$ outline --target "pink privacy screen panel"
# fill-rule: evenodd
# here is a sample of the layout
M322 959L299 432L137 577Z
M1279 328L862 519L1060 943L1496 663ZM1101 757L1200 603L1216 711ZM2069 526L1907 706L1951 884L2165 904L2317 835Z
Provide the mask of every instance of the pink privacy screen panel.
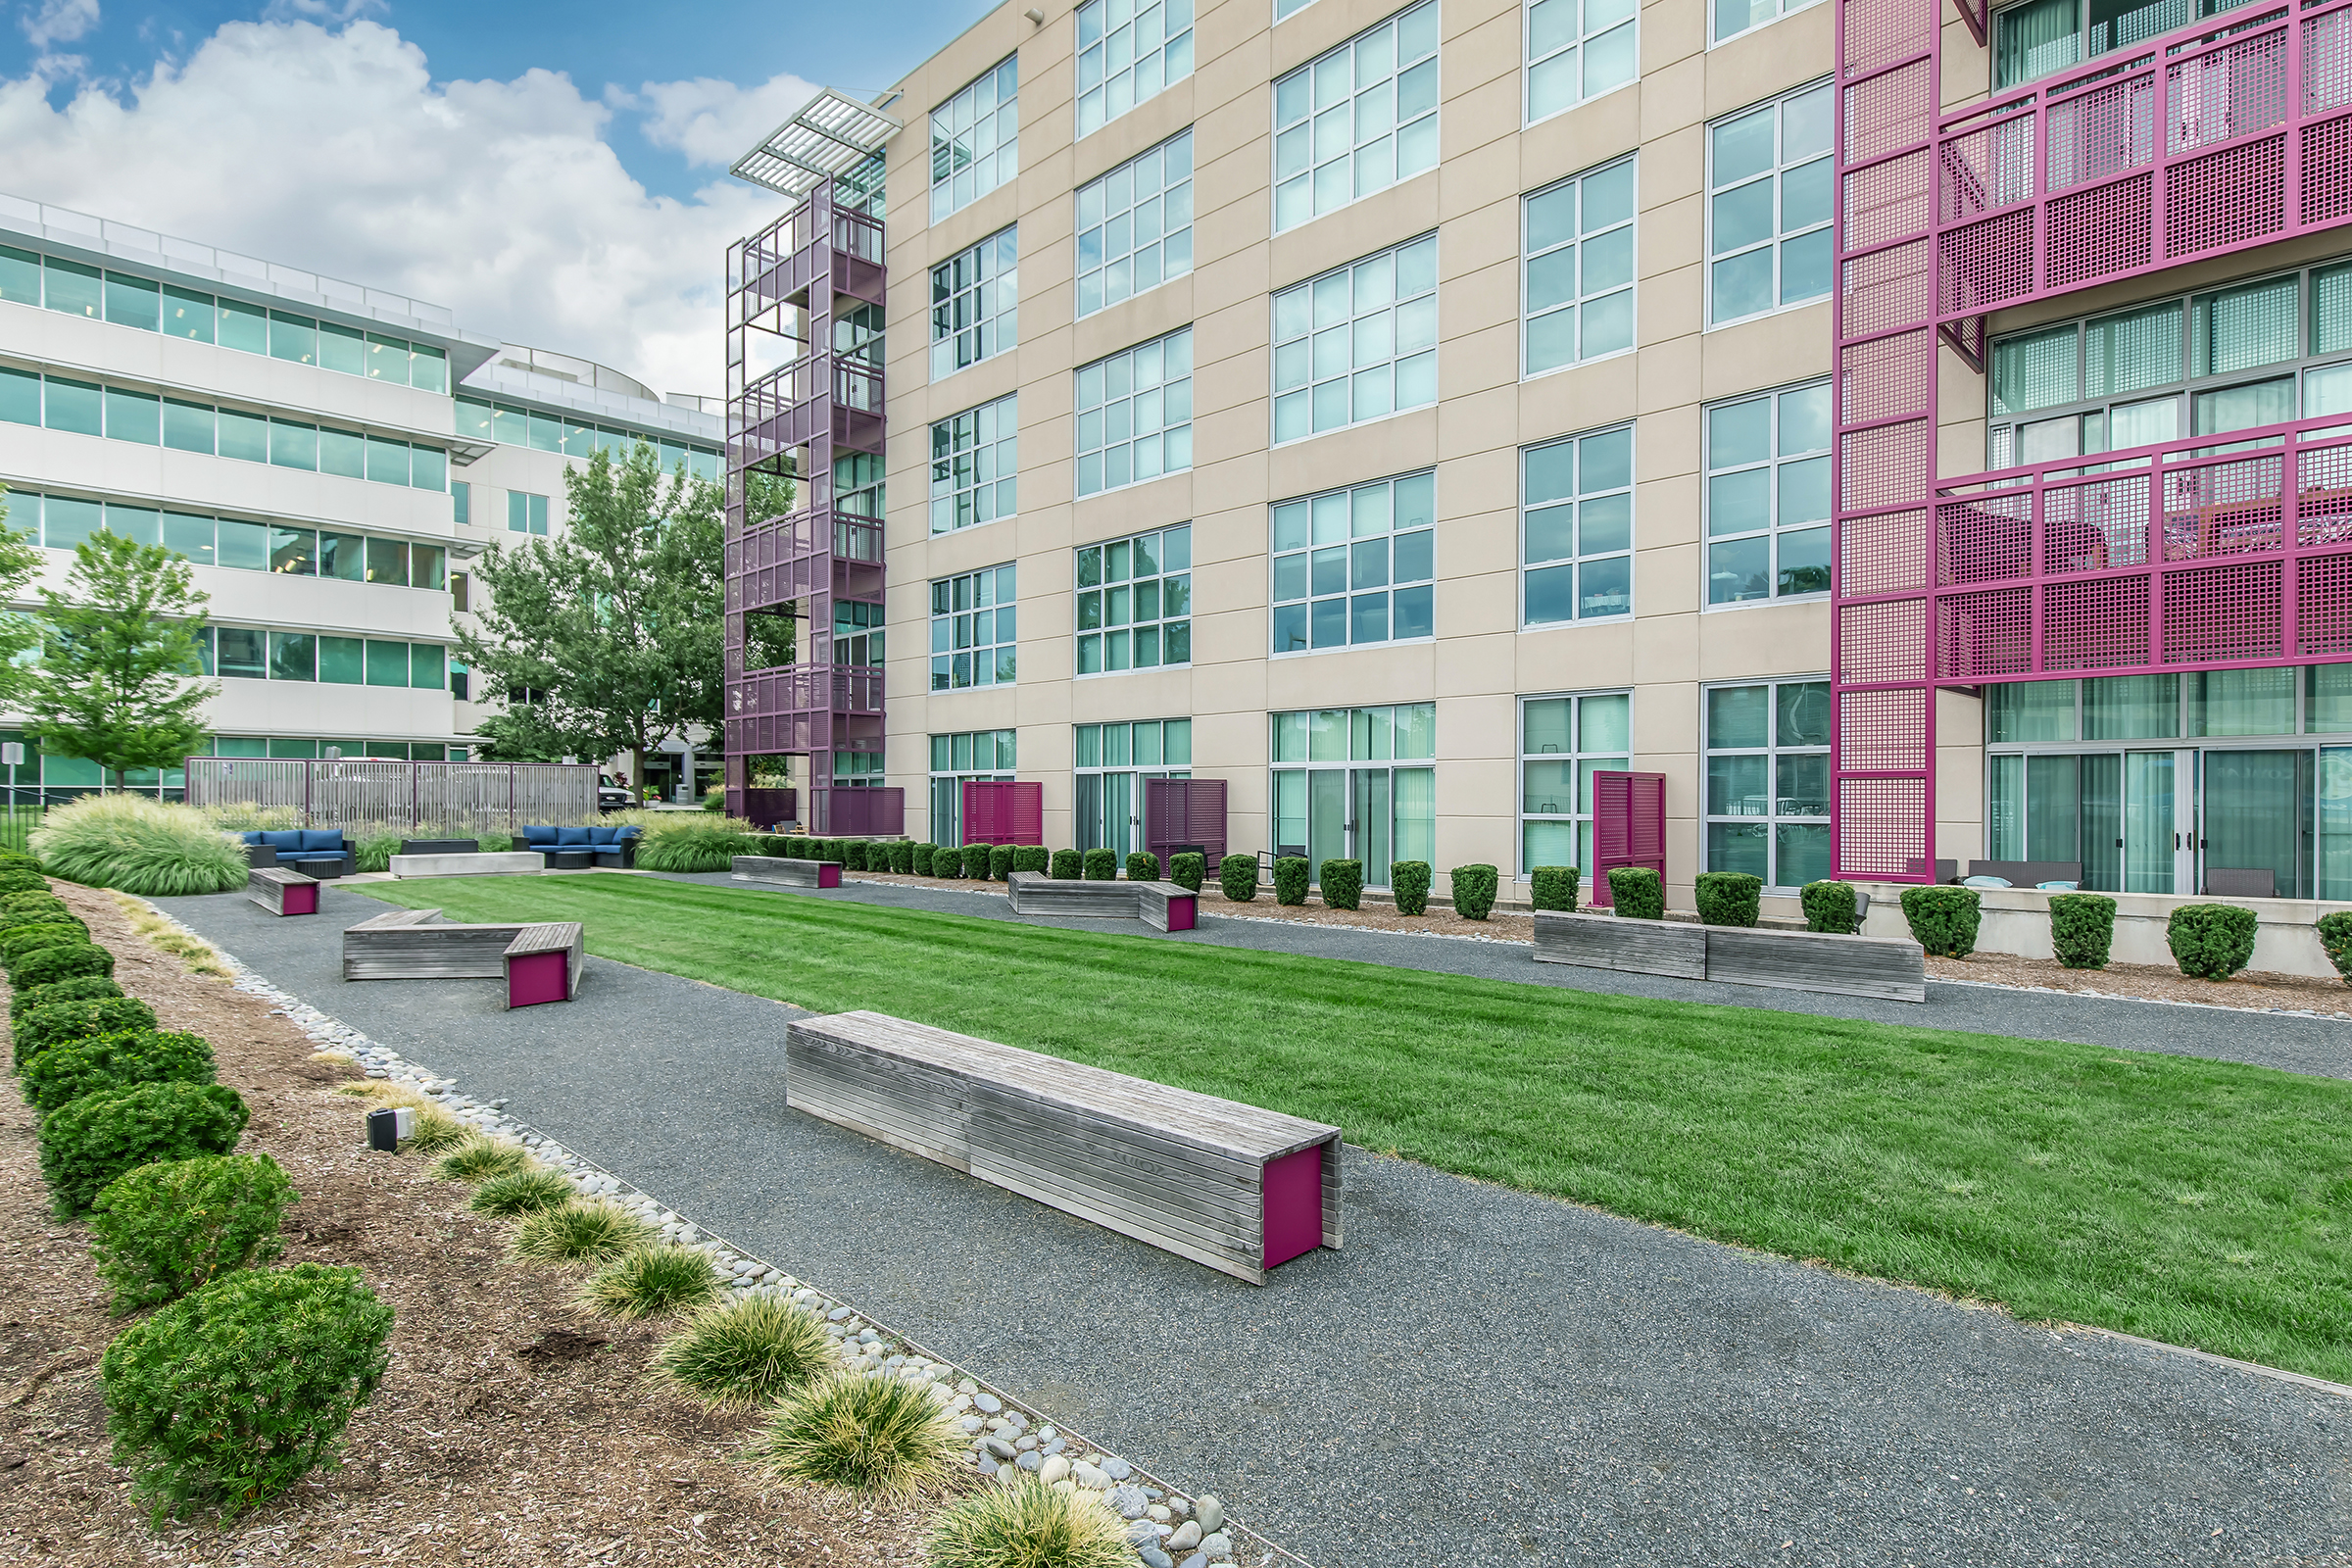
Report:
M1265 1166L1262 1192L1264 1265L1267 1269L1321 1247L1323 1240L1323 1148L1317 1146L1272 1160Z

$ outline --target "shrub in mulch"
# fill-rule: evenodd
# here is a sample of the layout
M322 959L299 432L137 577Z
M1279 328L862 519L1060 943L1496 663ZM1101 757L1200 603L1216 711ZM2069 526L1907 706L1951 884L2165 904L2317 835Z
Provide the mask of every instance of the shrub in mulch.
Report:
M114 1288L113 1310L120 1314L180 1298L230 1272L270 1262L281 1253L280 1228L284 1211L300 1198L284 1171L268 1154L208 1156L141 1165L121 1175L99 1193L92 1206L93 1260L101 1276Z
M74 1218L87 1211L101 1190L117 1177L140 1165L230 1152L247 1123L248 1111L237 1092L224 1086L164 1081L87 1095L66 1104L43 1120L39 1134L40 1165L59 1218Z

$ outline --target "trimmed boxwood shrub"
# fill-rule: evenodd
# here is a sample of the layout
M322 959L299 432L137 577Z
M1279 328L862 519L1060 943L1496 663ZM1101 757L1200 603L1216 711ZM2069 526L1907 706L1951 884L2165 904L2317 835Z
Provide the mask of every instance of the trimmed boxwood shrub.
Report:
M1662 879L1658 871L1648 867L1615 867L1607 873L1615 913L1618 917L1659 920L1664 919L1665 906Z
M42 1051L75 1040L121 1031L156 1029L157 1019L150 1005L130 997L57 1003L31 1009L13 1024L14 1068L20 1072Z
M844 864L847 869L858 870L866 870L870 868L868 859L869 846L862 841L850 841L844 845Z
M932 858L932 876L943 879L959 879L963 874L962 868L963 858L961 851L957 847L942 846L936 849Z
M921 876L934 876L933 859L937 846L926 842L914 844L911 849L910 859L911 874Z
M368 1402L387 1369L394 1311L363 1284L359 1268L304 1263L278 1270L234 1272L125 1330L107 1349L99 1365L115 1463L133 1471L135 1494L150 1503L157 1525L197 1505L217 1508L224 1522L281 1494L316 1467L331 1462L352 1413Z
M93 1262L114 1290L113 1311L122 1313L177 1298L232 1271L268 1263L283 1251L279 1236L283 1212L300 1197L280 1167L268 1154L213 1156L142 1165L115 1179L97 1196L92 1207Z
M1750 873L1705 872L1695 878L1695 901L1701 924L1750 928L1756 926L1760 908L1761 878Z
M1083 858L1084 880L1115 880L1117 871L1117 857L1115 852L1107 848L1099 848L1086 851Z
M1132 881L1156 881L1161 879L1159 862L1156 854L1145 851L1135 851L1128 854L1125 864L1127 878Z
M2182 906L2174 910L2167 924L2167 944L2184 976L2223 980L2245 968L2252 956L2259 920L2254 911L2227 905L2207 904Z
M215 1061L210 1044L200 1036L183 1032L131 1031L98 1036L50 1048L31 1058L22 1076L23 1091L40 1114L46 1115L83 1096L143 1083L177 1082L208 1084L215 1081Z
M2352 912L2336 911L2321 917L2316 923L2316 931L2325 953L2348 986L2352 986Z
M1323 903L1330 909L1359 909L1363 883L1362 862L1357 859L1325 859L1319 866L1319 882Z
M1832 880L1819 880L1804 885L1799 891L1800 906L1810 933L1858 934L1861 922L1861 906L1857 889L1850 883Z
M2112 897L2076 892L2055 894L2048 900L2054 956L2064 968L2104 969L2110 958L2117 903Z
M230 1152L248 1120L247 1108L235 1091L224 1086L167 1082L144 1084L87 1095L63 1106L42 1121L39 1138L41 1169L59 1218L73 1218L86 1211L100 1191L121 1174L143 1164Z
M1310 879L1309 860L1301 857L1278 857L1273 863L1273 882L1277 904L1284 906L1301 906L1305 903Z
M1981 901L1975 889L1939 885L1907 888L1901 896L1901 906L1912 934L1929 956L1963 957L1973 952L1981 922Z
M991 848L988 865L988 875L991 880L1004 882L1012 870L1014 858L1017 847L1012 845L996 845Z
M1425 861L1394 861L1391 871L1391 887L1397 911L1407 915L1422 915L1426 911L1428 896L1433 879L1432 867Z
M1055 880L1079 880L1084 878L1084 856L1073 848L1053 852L1050 862L1050 875Z
M50 947L89 943L89 935L81 922L61 920L19 925L0 932L0 963L13 963L27 953Z
M11 986L24 988L85 975L112 976L116 958L109 950L86 942L37 949L9 964L8 970Z
M54 1004L123 997L123 993L118 983L106 976L80 976L13 993L9 1006L12 1024L33 1008Z
M1051 860L1051 854L1043 845L1020 845L1012 848L1009 870L1021 872L1043 873L1048 870Z
M1220 892L1227 901L1236 903L1252 902L1257 885L1258 875L1258 860L1254 855L1229 854L1219 860Z
M1183 852L1170 858L1168 879L1196 894L1200 892L1205 878L1206 863L1204 854L1200 852Z
M48 893L52 891L46 879L38 871L23 868L0 869L0 895L30 892Z
M1530 873L1533 907L1538 910L1572 911L1577 909L1581 870L1575 866L1538 866Z
M1499 876L1497 868L1493 864L1477 863L1453 868L1448 872L1452 901L1456 912L1465 918L1483 921L1491 914L1498 890Z
M985 844L966 844L961 851L962 875L968 879L988 879L990 872L990 862L993 847Z

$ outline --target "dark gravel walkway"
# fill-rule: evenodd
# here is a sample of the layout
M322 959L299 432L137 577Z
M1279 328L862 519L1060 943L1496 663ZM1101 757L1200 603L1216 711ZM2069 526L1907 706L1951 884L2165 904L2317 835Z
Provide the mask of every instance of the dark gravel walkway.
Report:
M844 1297L1192 1490L1219 1492L1246 1520L1324 1568L1586 1562L1660 1564L2352 1563L2352 1400L2290 1382L2100 1336L2052 1333L1909 1291L1850 1279L1349 1150L1349 1247L1307 1255L1251 1288L784 1108L779 1004L596 959L578 1004L501 1012L494 982L340 982L338 930L373 907L338 889L321 919L272 919L237 896L159 901L176 916L323 1010L464 1083L738 1243ZM1431 964L1484 961L1479 945L1395 939L1447 951ZM1242 940L1293 930L1230 923L1197 940Z

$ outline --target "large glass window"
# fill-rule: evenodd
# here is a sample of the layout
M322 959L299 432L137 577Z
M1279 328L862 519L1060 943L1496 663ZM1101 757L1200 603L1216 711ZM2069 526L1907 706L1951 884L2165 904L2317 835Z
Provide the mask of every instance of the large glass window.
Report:
M1527 120L1530 124L1634 80L1638 73L1638 27L1636 0L1532 0L1526 9Z
M1077 135L1080 139L1192 74L1194 54L1192 0L1163 0L1140 5L1135 0L1089 0L1077 10L1078 69Z
M1830 782L1831 687L1825 680L1707 688L1705 696L1707 870L1756 874L1768 887L1788 890L1831 875Z
M1319 881L1322 860L1358 858L1367 886L1389 886L1394 864L1400 859L1434 864L1434 703L1270 713L1275 855L1307 858L1310 877Z
M931 842L941 846L959 846L963 841L960 790L962 783L1012 781L1016 764L1016 731L1007 729L929 735L930 760Z
M1708 126L1709 322L1717 325L1827 296L1831 280L1832 88L1827 83L1801 90Z
M1278 292L1273 298L1273 440L1279 444L1436 402L1437 238L1433 233Z
M931 113L931 220L934 223L1014 177L1018 172L1017 53L986 72Z
M1989 380L1988 462L1993 468L2052 461L2352 411L2352 261L2335 263L2062 323L1994 340Z
M935 535L1009 516L1016 511L1017 458L1017 394L1012 394L934 423L931 428L930 528Z
M1426 0L1278 79L1275 85L1275 228L1278 233L1436 166L1438 158L1439 6Z
M382 640L249 627L211 626L199 643L203 674L226 678L444 689L449 649L445 645Z
M1076 370L1076 427L1077 494L1082 497L1192 467L1192 331L1190 327L1107 357Z
M1076 194L1077 249L1077 316L1083 318L1193 270L1193 135L1190 128L1080 188Z
M1708 605L1724 605L1828 592L1830 584L1830 385L1825 381L1710 407L1706 412L1706 508Z
M1634 344L1636 162L1630 157L1525 197L1523 212L1525 374L1534 374L1630 349Z
M539 535L549 534L549 500L547 496L515 491L508 491L508 526L510 531Z
M2248 0L2029 0L1994 15L1994 60L1996 87L2006 87L2034 79L2117 49L2125 48L2198 20L2231 11Z
M1523 450L1523 616L1528 626L1630 614L1632 602L1633 492L1633 430L1629 424Z
M1521 858L1518 875L1526 879L1537 866L1592 867L1592 775L1600 770L1621 770L1630 766L1630 693L1523 698L1520 707L1521 752Z
M443 545L279 526L232 518L30 491L11 491L6 498L8 527L51 549L69 550L103 530L144 544L158 544L195 564L335 577L380 585L445 590L447 550Z
M1191 719L1175 719L1076 725L1073 732L1076 836L1078 849L1109 848L1120 857L1145 847L1146 781L1152 778L1189 777L1192 755Z
M1272 651L1278 655L1430 637L1433 633L1434 527L1434 473L1424 472L1277 504L1272 510Z
M1010 564L931 582L931 691L1011 684L1017 675L1016 567Z
M1017 224L979 241L974 247L932 269L931 375L935 381L1017 344Z
M634 445L653 448L663 472L668 474L683 466L691 477L712 482L718 479L720 454L716 449L688 444L671 437L607 425L590 425L578 420L462 394L454 400L456 433L462 438L527 447L582 458L606 451L616 464L627 460ZM879 365L878 311L869 305L836 316L836 351Z
M1770 24L1782 17L1808 7L1815 0L1711 0L1710 13L1711 21L1710 43L1718 43Z
M1077 673L1083 676L1190 663L1190 524L1083 547L1076 552Z

